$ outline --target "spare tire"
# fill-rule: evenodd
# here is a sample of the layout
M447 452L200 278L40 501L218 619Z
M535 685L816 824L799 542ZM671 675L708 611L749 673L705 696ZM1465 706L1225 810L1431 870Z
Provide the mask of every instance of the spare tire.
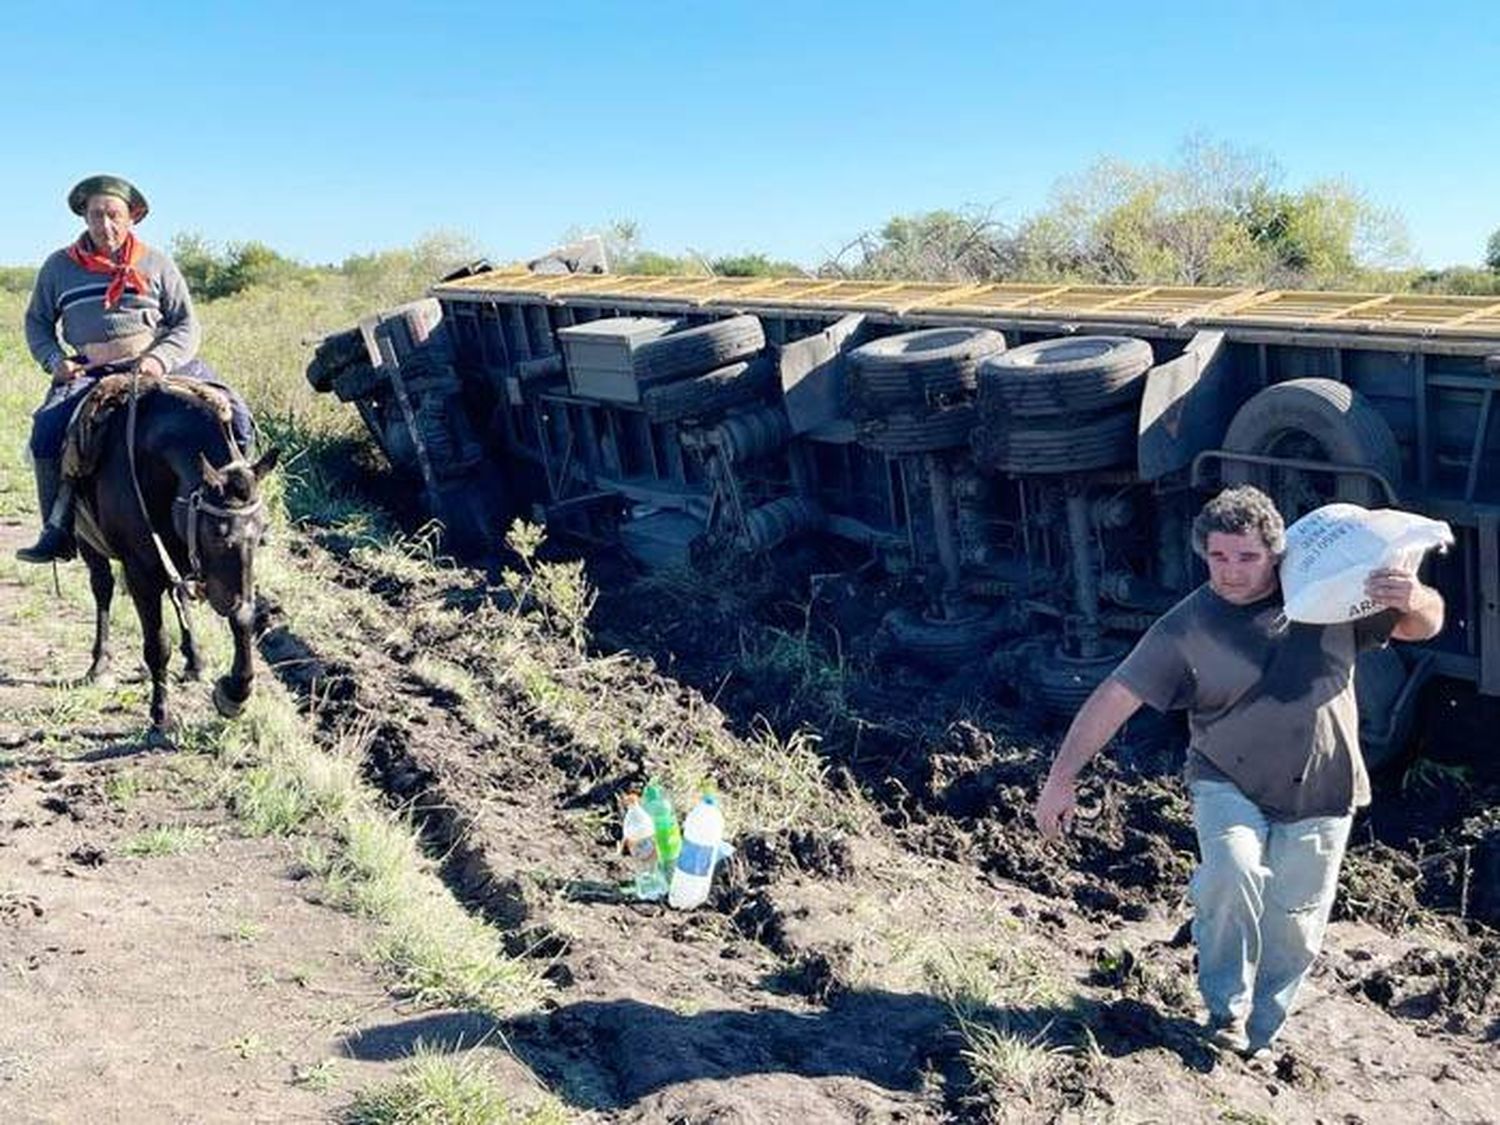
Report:
M972 402L915 413L895 412L879 418L862 421L856 427L857 444L874 451L895 454L921 453L966 446L977 417Z
M1399 447L1388 423L1366 399L1346 384L1324 378L1299 378L1269 386L1254 395L1237 411L1223 439L1226 451L1341 463L1365 467L1380 473L1395 489L1400 485L1401 463ZM1225 460L1222 478L1227 485L1253 484L1272 496L1288 523L1320 504L1335 500L1382 508L1389 502L1383 488L1368 475L1351 473L1328 475Z
M648 388L641 393L641 405L649 419L656 423L674 422L690 417L701 417L755 400L776 382L776 368L770 356L762 355L750 360L733 363L699 375Z
M646 342L635 350L632 362L637 381L644 383L662 382L712 371L734 361L746 358L762 350L766 343L760 320L752 315L740 315L661 336Z
M1118 404L1141 393L1141 376L1155 364L1152 348L1145 340L1119 336L1074 336L1038 341L985 359L978 366L977 387L981 403L1003 404L1003 410L1018 417L1045 417L1080 410L1094 410Z
M849 352L848 388L851 410L856 418L878 416L893 407L919 407L966 395L974 388L979 361L1005 351L1004 335L991 329L944 326L875 339Z
M973 430L972 443L976 459L983 465L999 471L1017 474L1051 474L1095 470L1130 464L1135 460L1137 448L1137 413L1134 407L1075 417L1024 420L1024 424L1007 424L988 417Z
M326 392L330 389L334 378L346 368L358 364L370 365L370 356L360 329L354 328L329 335L319 343L306 369L306 378L315 391Z
M1097 687L1112 674L1126 653L1126 646L1116 643L1106 643L1099 655L1093 657L1071 656L1059 645L1036 651L1030 665L1027 683L1040 709L1053 718L1071 719Z
M982 611L957 619L933 619L918 611L905 607L895 609L886 614L881 623L883 656L900 663L916 664L938 673L952 675L981 665L986 661L1004 630L1004 617L995 611Z

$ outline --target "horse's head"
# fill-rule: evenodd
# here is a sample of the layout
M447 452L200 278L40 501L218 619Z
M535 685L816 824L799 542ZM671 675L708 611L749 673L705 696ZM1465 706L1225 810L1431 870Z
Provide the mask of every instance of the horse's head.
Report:
M216 613L231 619L246 617L253 611L253 559L268 522L258 482L275 466L280 452L273 448L251 465L238 460L216 469L200 454L201 484L179 503L183 509L183 539L187 543L190 565L202 584L207 599Z

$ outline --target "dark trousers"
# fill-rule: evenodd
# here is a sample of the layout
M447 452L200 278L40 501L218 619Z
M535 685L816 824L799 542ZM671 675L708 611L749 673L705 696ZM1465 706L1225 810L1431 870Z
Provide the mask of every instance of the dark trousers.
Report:
M85 374L65 384L52 385L44 401L34 413L30 447L32 455L37 460L56 459L61 456L68 424L82 399L97 383L99 376ZM232 409L231 429L242 452L248 455L254 448L255 428L248 407L240 396L219 378L207 364L196 358L172 371L171 375L197 379L227 393Z

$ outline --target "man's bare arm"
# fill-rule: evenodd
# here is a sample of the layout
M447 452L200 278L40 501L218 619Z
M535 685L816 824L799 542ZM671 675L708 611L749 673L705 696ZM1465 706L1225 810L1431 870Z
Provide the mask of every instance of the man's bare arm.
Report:
M1039 828L1047 838L1055 838L1070 825L1076 804L1075 783L1079 774L1089 761L1103 749L1141 705L1142 700L1115 678L1111 677L1101 683L1086 700L1071 724L1050 770L1033 814Z
M1421 583L1412 572L1390 568L1373 571L1367 580L1366 591L1374 602L1385 608L1397 610L1401 615L1391 631L1391 638L1403 641L1423 641L1437 635L1443 627L1445 615L1445 601L1436 590Z

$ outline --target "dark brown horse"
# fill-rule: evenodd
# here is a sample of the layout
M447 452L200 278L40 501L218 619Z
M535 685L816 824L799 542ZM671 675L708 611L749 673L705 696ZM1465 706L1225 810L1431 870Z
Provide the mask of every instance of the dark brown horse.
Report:
M253 558L268 521L258 482L278 461L275 449L248 465L213 405L165 390L142 387L136 402L133 441L138 491L130 469L130 409L120 405L100 425L98 466L80 487L77 526L80 553L88 567L96 609L96 632L89 680L106 675L109 664L109 612L115 584L109 559L118 559L143 632L144 657L152 679L151 720L157 733L168 727L166 674L170 647L163 616L163 594L179 599L185 679L197 679L203 671L186 612L186 597L202 593L215 611L229 621L235 651L230 671L216 682L212 696L218 712L227 717L239 714L252 691Z

